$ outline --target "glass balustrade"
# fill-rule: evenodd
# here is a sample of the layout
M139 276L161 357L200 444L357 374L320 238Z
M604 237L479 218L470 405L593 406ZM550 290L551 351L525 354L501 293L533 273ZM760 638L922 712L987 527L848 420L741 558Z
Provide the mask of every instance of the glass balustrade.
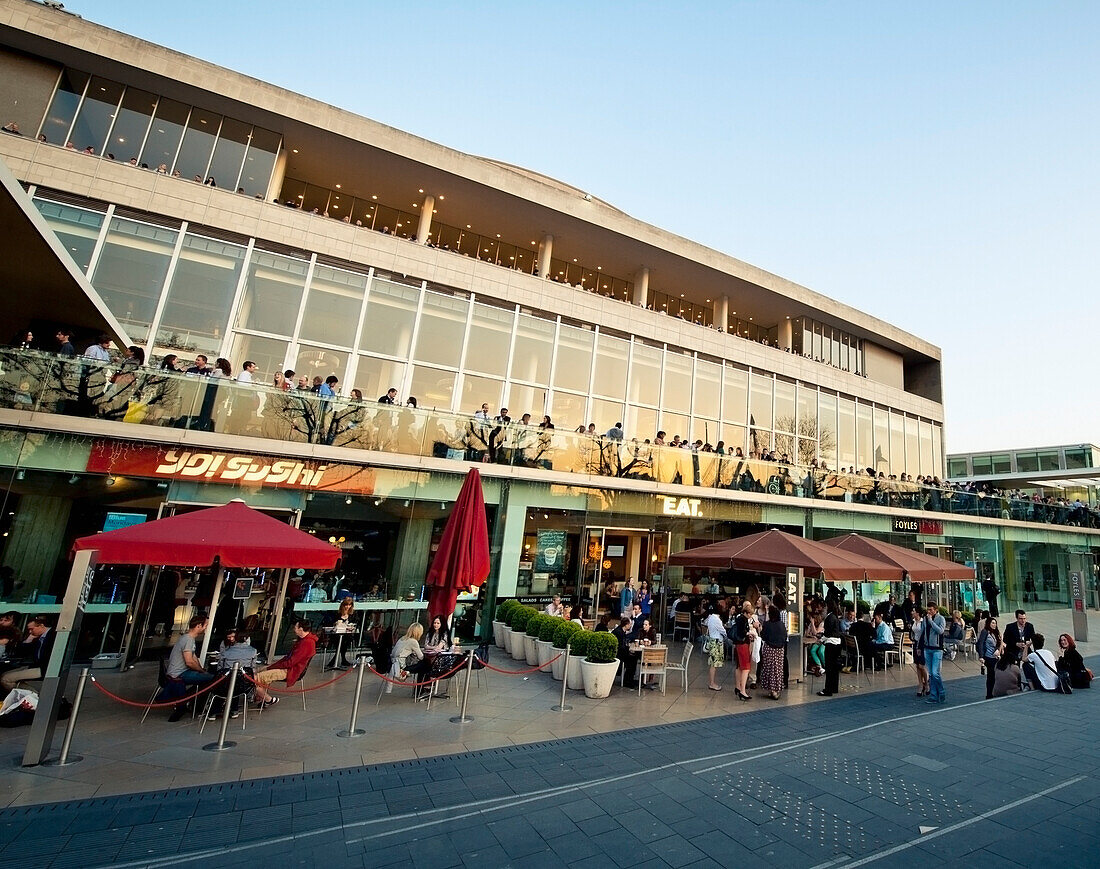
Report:
M11 409L107 420L124 424L169 427L455 462L492 463L571 474L621 478L712 489L724 489L782 498L814 499L1049 524L1100 528L1100 510L1032 499L1021 499L795 464L665 446L629 438L625 440L482 419L470 415L361 401L217 378L7 348L0 351L0 406Z

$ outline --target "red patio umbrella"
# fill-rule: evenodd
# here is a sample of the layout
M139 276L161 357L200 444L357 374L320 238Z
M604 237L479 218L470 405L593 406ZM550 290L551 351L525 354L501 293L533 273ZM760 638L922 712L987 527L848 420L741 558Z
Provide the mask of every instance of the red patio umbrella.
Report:
M868 556L897 566L909 574L910 581L923 582L954 581L972 581L976 578L974 569L921 552L854 533L818 541L825 545L849 553Z
M809 575L833 581L902 580L903 571L896 566L870 556L847 553L811 540L775 529L687 550L671 555L667 563L677 565L760 571L765 573L782 574L786 567L800 567Z
M446 524L438 547L428 572L426 584L430 586L429 603L429 618L438 615L449 618L454 611L458 594L479 585L487 578L490 568L489 546L485 506L479 470L471 468L466 478Z

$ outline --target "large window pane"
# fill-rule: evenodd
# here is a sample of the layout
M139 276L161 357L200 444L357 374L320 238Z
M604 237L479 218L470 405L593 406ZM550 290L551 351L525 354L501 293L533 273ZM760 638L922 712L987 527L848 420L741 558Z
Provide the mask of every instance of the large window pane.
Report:
M736 449L740 448L743 452L747 449L746 438L746 427L727 423L723 423L721 433L722 446L726 453L731 455L736 453Z
M172 100L161 97L158 101L152 124L148 134L140 161L155 169L163 164L169 171L173 167L189 111L189 106Z
M721 365L703 360L698 360L696 364L696 372L694 384L694 414L702 416L716 418L719 414L722 383L722 369ZM717 437L712 433L712 438ZM711 443L716 442L712 439Z
M747 372L740 368L725 366L724 373L723 415L725 421L741 425L746 422L747 400Z
M252 361L256 363L257 369L253 376L254 382L271 384L275 370L283 371L288 341L241 334L237 336L232 358L234 367L233 372L234 378L238 375L245 361Z
M904 422L905 444L905 473L914 476L919 473L919 439L917 429L917 420L910 417L905 417Z
M664 384L662 395L662 403L663 409L687 414L690 410L692 390L692 357L669 349L665 357Z
M169 289L156 340L158 347L189 353L201 353L213 358L220 352L221 341L228 324L230 307L239 278L245 252L242 246L189 234L184 240Z
M68 139L68 134L89 77L86 73L67 69L62 74L40 132L51 144L64 145Z
M308 377L312 386L318 376L323 381L332 374L340 380L336 390L339 394L346 395L351 391L345 382L345 374L347 369L348 353L321 347L302 344L292 367L298 377L304 374Z
M450 366L458 368L469 303L467 299L429 292L425 296L414 357L417 361Z
M459 404L458 412L472 413L480 409L483 403L488 403L490 417L496 416L499 411L502 393L503 381L497 379L467 374L463 380L462 393Z
M253 128L239 184L249 196L266 196L281 140L279 134L260 128Z
M463 368L468 371L475 371L502 377L506 374L507 360L514 317L514 312L481 304L475 304L471 324L471 329ZM517 342L516 350L517 360L526 354L526 350Z
M300 331L301 340L349 347L353 346L367 280L367 275L317 264L314 270Z
M623 421L623 403L601 399L594 399L589 414L589 422L594 423L598 434L604 434L618 423Z
M921 421L919 430L920 446L920 454L919 473L927 476L938 475L933 463L932 440L932 425L928 422ZM1006 472L1010 469L1006 468Z
M862 404L857 407L856 425L857 445L857 456L856 460L858 467L863 469L874 467L874 438L872 428L872 411L870 405Z
M102 213L72 206L59 204L46 200L36 199L35 204L38 209L82 272L86 273L104 217Z
M696 417L692 420L691 429L689 436L689 440L693 443L698 440L702 440L704 444L709 444L713 447L719 438L720 427L717 420L700 417Z
M456 373L421 365L414 366L409 395L417 397L419 408L450 410L454 390Z
M775 429L793 434L795 430L795 384L781 379L777 379L775 383Z
M850 399L840 398L838 404L838 437L839 451L837 459L837 466L847 468L856 467L860 469L871 467L870 460L871 453L869 450L867 459L856 454L857 432L854 402ZM870 418L868 413L867 421L868 435L868 443L871 443L870 436ZM861 407L860 410L869 410L869 408Z
M772 428L772 379L770 375L753 373L751 379L750 406L750 422L752 426L760 428Z
M365 401L373 401L385 394L390 388L401 389L404 375L405 363L360 355L354 386L360 389ZM418 401L418 406L425 407L422 396L411 393ZM408 397L399 397L402 402Z
M876 406L873 410L874 445L873 457L869 467L873 468L876 474L880 472L888 472L890 465L890 444L888 418L888 412Z
M890 412L890 446L891 450L888 474L899 474L905 470L905 448L903 422L900 414Z
M121 99L124 86L120 84L94 76L88 87L84 101L80 108L70 139L78 150L82 150L89 146L93 148L96 155L103 153L105 143Z
M583 392L589 391L593 346L594 332L571 326L561 325L555 364L554 387Z
M363 330L360 340L360 349L403 358L409 355L411 338L417 310L417 305L421 289L399 284L375 277L372 283Z
M531 417L531 424L536 425L541 422L543 414L547 412L546 407L546 396L548 390L544 387L523 385L512 383L509 389L508 406L512 419L518 422L524 413L529 413Z
M837 397L826 393L821 393L819 397L819 411L817 431L819 460L824 462L828 468L837 469L838 465L837 416ZM854 436L848 450L849 454L853 453L854 441ZM849 458L848 465L853 461ZM854 435L854 428L850 433Z
M674 437L678 436L682 440L688 438L690 432L688 416L684 415L667 412L662 411L660 415L660 427L666 432L665 443L671 443Z
M933 425L932 438L933 475L941 479L943 475L942 440L942 428L938 425Z
M212 160L207 174L215 179L218 186L232 190L236 190L251 129L251 125L226 117L222 123Z
M633 347L633 355L631 368L629 398L630 402L655 406L659 404L663 349L635 341Z
M139 157L157 99L153 94L134 88L127 88L105 151L112 155L117 161L126 162L133 158Z
M556 325L553 321L520 315L518 329L511 371L511 378L542 384L549 384L551 362L553 355L553 344Z
M640 444L648 438L651 442L656 435L658 420L658 413L656 409L643 408L628 406L625 414L624 427L625 440L629 441L636 438Z
M250 264L238 324L242 328L288 336L292 335L300 305L308 265L305 261L264 251L254 251Z
M154 315L178 233L172 230L117 217L112 219L106 240L91 281L116 318L126 327L131 338L136 341L145 341Z
M584 396L559 391L554 393L550 415L555 428L564 431L571 431L582 425L586 425L586 400Z
M211 156L216 136L222 120L221 115L197 108L192 109L175 167L185 179L205 180L207 174L206 170Z
M614 398L625 398L627 367L629 346L627 341L600 334L598 342L594 381L592 389L593 393Z

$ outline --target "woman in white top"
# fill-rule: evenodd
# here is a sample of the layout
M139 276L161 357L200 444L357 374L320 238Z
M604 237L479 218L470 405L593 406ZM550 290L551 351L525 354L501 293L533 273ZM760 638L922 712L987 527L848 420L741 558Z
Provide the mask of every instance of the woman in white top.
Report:
M707 638L704 648L708 655L708 689L715 691L723 690L716 682L716 672L724 664L724 650L726 639L726 631L721 619L715 611L711 609L704 623L707 633Z
M426 660L420 642L424 632L423 626L418 622L410 625L405 634L394 646L391 653L391 677L404 679L411 673L420 673L423 669ZM387 684L386 693L392 692L392 684Z

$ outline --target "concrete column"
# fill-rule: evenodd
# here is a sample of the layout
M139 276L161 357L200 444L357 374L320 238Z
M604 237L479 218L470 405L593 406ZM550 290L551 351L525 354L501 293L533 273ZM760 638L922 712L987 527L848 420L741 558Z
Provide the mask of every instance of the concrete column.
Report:
M643 266L635 273L633 296L633 303L642 307L646 307L648 300L649 268Z
M779 322L778 327L778 339L779 349L790 351L793 346L793 328L791 319L785 319Z
M545 234L539 247L539 278L546 278L549 276L553 251L553 236L550 234Z
M284 147L278 154L267 190L266 196L266 200L270 202L274 198L279 196L284 179L287 165L287 153Z
M720 295L713 303L713 313L712 315L713 325L723 332L728 331L729 309L729 299L728 295Z
M422 204L417 233L417 242L424 245L427 241L430 233L434 206L434 196L427 194Z

